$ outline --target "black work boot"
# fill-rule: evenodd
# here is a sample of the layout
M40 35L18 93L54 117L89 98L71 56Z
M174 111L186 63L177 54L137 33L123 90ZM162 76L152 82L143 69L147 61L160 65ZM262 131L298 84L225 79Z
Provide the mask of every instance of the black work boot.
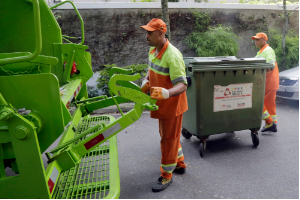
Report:
M276 123L273 122L269 124L264 125L266 126L260 131L263 132L269 131L273 132L277 132L277 127Z
M170 179L166 179L162 177L160 177L156 183L152 186L152 191L154 192L158 192L162 191L169 186L172 182L172 178Z
M179 166L176 166L176 167L173 172L176 173L181 174L185 174L186 170L186 168L183 168Z

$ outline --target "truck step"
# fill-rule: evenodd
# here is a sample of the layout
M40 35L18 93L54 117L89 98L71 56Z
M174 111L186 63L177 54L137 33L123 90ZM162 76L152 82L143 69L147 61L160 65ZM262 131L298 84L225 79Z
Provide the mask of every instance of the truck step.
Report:
M69 170L62 173L59 178L58 183L53 194L52 198L64 199L68 198L69 199L91 199L114 198L118 198L120 191L120 182L118 165L117 142L116 136L115 136L98 146L95 150L90 152L84 156L79 164ZM83 132L92 126L102 123L107 125L113 122L114 118L111 116L105 115L107 116L102 116L83 118L78 126L75 136Z

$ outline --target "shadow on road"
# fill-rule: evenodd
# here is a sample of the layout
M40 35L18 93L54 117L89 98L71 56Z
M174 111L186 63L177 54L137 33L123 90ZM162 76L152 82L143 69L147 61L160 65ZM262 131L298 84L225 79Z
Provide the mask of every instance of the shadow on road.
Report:
M227 153L238 150L242 150L253 149L253 145L251 139L250 130L243 130L241 131L237 131L233 133L224 133L220 134L212 135L207 139L207 143L204 157L207 158L211 156L214 156L218 154L222 154ZM193 151L199 151L200 140L197 139L193 137L189 141L183 137L182 144L189 143L188 145L192 145L189 148Z
M276 106L279 107L287 107L287 106L291 108L298 109L299 111L299 101L297 100L292 100L280 98L277 98L276 101Z

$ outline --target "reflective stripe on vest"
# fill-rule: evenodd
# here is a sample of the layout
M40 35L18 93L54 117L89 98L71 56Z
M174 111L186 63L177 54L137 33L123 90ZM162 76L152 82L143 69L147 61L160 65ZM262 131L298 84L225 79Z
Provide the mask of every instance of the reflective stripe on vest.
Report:
M186 77L179 77L177 78L173 80L172 79L172 84L175 85L179 82L183 82L183 81L187 82Z
M164 172L170 173L174 172L173 171L176 167L177 163L173 163L175 164L171 164L165 165L161 164L161 166Z
M270 115L268 112L269 111L265 111L262 116L263 118L263 120L268 118Z
M148 64L150 68L151 68L159 72L163 73L165 73L161 75L169 75L169 68L165 68L155 64L150 61L149 60L149 64Z

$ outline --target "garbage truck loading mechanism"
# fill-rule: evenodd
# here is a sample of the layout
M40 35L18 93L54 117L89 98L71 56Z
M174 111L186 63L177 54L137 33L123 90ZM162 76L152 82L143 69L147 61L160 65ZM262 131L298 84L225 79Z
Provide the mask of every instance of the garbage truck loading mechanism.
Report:
M109 73L110 79L108 85L112 97L102 96L88 99L86 82L92 76L91 55L85 50L89 48L84 45L84 26L82 18L73 3L68 0L54 6L57 7L65 3L72 3L81 23L81 42L77 44L70 42L71 37L63 35L50 9L44 0L15 0L1 2L0 26L4 28L0 35L0 189L0 198L118 198L120 193L118 171L116 143L115 135L122 130L139 119L144 109L157 110L156 101L140 91L140 87L132 82L140 78L139 74L131 75L132 71L119 68L112 68ZM124 115L120 109L122 116L116 120L111 116L107 115L92 117L88 115L94 110L128 101L136 102L134 108ZM61 138L57 147L46 153L48 160L48 165L45 171L41 155L61 134ZM96 172L90 177L91 164L90 159L98 162L97 168L105 165L105 169ZM10 168L15 172L15 176L7 176L5 168ZM69 111L70 103L74 103L76 109L72 116ZM69 43L62 43L63 39Z

